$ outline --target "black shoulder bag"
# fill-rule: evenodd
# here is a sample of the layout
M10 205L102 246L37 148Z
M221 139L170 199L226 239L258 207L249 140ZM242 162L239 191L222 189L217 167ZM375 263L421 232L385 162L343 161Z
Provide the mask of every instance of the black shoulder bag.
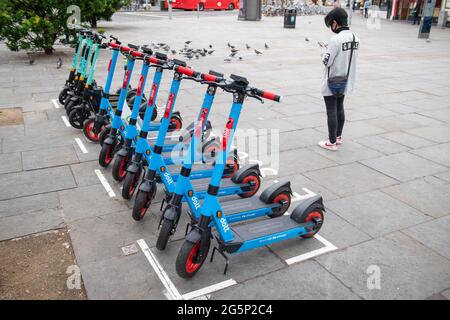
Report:
M338 96L344 95L348 80L348 78L352 61L355 40L355 36L353 33L353 39L351 45L350 62L349 60L348 70L346 76L338 76L330 78L329 75L330 71L330 67L328 67L328 86L333 95Z

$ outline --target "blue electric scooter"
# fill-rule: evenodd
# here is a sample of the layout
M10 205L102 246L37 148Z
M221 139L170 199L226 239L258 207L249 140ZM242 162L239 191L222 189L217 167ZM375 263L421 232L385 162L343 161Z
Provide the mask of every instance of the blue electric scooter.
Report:
M169 170L161 154L167 132L168 120L171 114L179 89L183 74L189 74L193 71L176 60L173 60L175 63L173 67L175 72L161 125L161 129L158 134L157 140L153 149L153 153L149 150L142 155L151 156L148 160L148 171L144 174L144 178L139 186L134 203L132 214L133 219L139 221L144 217L157 191L157 182L163 182L167 197L169 197L174 191L174 182L178 179L178 175L172 175ZM212 173L212 169L210 165L199 165L195 170L195 178L198 179L210 177ZM239 167L237 156L233 155L232 160L228 174L234 173L234 169ZM208 111L213 101L212 96L206 94L204 101L204 105L208 105ZM132 187L133 192L138 183L136 180L140 179L140 174L136 174ZM199 152L196 152L197 160L202 161L204 156ZM194 80L196 78L188 77L184 79Z
M207 194L201 207L200 216L196 224L192 225L178 254L176 261L176 273L183 278L191 278L197 273L203 264L208 254L212 236L217 240L219 246L214 248L211 261L216 250L226 259L225 274L228 266L228 260L225 253L233 254L298 237L311 237L319 231L322 225L324 208L322 199L319 195L306 199L295 208L291 215L283 215L273 219L265 219L255 222L235 226L230 226L226 216L233 212L242 214L246 212L250 214L255 211L268 210L286 211L290 206L290 181L275 183L263 192L259 198L252 198L251 202L247 199L235 200L233 206L227 210L219 201L218 197L221 180L225 167L226 154L230 147L245 97L251 97L262 101L263 98L279 102L281 97L271 93L250 87L247 79L235 75L231 75L232 80L225 84L219 86L226 91L233 93L233 102L228 120L223 135L223 147L219 154L209 186ZM276 189L281 190L278 201L270 198Z

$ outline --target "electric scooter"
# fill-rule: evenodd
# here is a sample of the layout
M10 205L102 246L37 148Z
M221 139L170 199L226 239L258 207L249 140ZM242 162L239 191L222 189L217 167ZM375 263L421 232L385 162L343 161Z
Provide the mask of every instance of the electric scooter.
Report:
M279 102L281 97L269 92L250 87L247 79L231 74L231 81L224 85L218 85L224 90L233 93L233 102L228 120L223 134L222 149L219 153L217 162L200 213L200 217L195 225L192 225L178 254L176 261L176 273L183 278L191 278L200 270L208 254L212 236L218 241L218 247L213 248L212 259L216 250L226 259L225 275L228 267L228 260L226 253L233 254L298 237L311 237L319 231L322 225L324 208L322 199L319 195L306 199L295 208L291 215L283 215L270 220L264 219L259 221L231 227L225 217L231 212L243 214L246 212L250 213L269 207L284 212L290 207L290 181L280 182L272 185L263 192L259 198L252 198L251 202L247 199L235 200L232 208L226 209L218 200L221 179L225 166L225 156L230 147L245 97L251 97L262 101L263 98ZM284 191L277 200L269 198L275 189L280 189Z
M127 57L127 70L125 74L121 91L118 105L114 113L111 126L106 126L101 134L101 135L106 136L103 132L107 132L107 137L102 143L102 137L100 136L101 149L99 156L99 164L104 167L106 167L111 163L116 152L120 150L124 143L128 122L122 118L122 113L125 98L136 59L142 59L142 55L138 54L139 47L130 44L127 46L120 46L119 48L121 53ZM178 112L170 116L170 130L179 130L182 126L182 120L180 115ZM157 124L152 126L149 130L157 130L161 131L162 125ZM164 130L169 130L169 128L165 128Z
M63 88L60 92L58 96L58 101L62 104L64 104L64 102L67 96L67 91L71 90L77 73L77 67L79 58L83 55L82 54L83 42L86 37L87 30L83 29L80 29L78 33L78 39L75 48L75 52L72 61L68 78Z
M169 95L157 140L153 148L153 153L149 150L145 152L145 156L152 155L148 162L148 169L142 181L139 186L132 212L132 217L136 220L142 220L156 193L157 187L156 182L163 182L167 195L173 194L174 188L174 183L178 176L171 174L161 154L167 132L168 120L172 112L179 89L180 83L183 78L182 70L187 73L191 70L185 67L185 63L174 59L174 75ZM131 188L127 185L127 190L130 194L125 195L128 197L133 194L141 174L139 171L135 172L131 172L134 176L131 184ZM196 175L200 178L210 177L212 171L209 165L204 170L196 171ZM233 157L233 163L232 168L238 167L238 161L237 157ZM205 95L206 103L211 104L213 100L206 97ZM139 170L139 166L135 164L134 169ZM192 76L184 79L192 80Z
M201 79L201 82L208 84L208 88L204 102L198 118L197 125L193 138L190 143L180 174L177 179L173 194L169 199L160 221L160 230L156 245L159 250L164 250L171 235L175 233L181 214L183 201L188 203L191 221L197 221L200 216L201 200L206 195L207 185L205 178L199 185L199 180L191 182L191 172L195 159L194 155L199 146L204 121L208 118L212 104L208 101L213 99L219 83L224 82L223 75L210 71L209 74L201 74L189 69L185 70L178 70L188 75ZM258 192L261 181L260 180L261 175L258 164L252 164L241 168L229 179L222 178L220 190L218 196L238 195L242 198L247 198L251 197ZM284 212L276 213L271 210L262 210L251 214L231 214L226 217L229 222L237 222L254 218L259 217L266 214L273 217ZM279 194L275 192L271 197L275 199Z

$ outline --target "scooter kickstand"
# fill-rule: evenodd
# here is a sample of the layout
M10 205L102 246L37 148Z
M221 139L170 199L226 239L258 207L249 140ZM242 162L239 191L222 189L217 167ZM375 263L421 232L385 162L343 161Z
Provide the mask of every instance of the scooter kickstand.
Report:
M225 253L220 250L220 249L215 246L211 255L210 262L211 263L213 262L213 258L214 258L215 251L219 252L219 253L225 260L225 266L223 274L226 275L228 268L229 264L229 260Z

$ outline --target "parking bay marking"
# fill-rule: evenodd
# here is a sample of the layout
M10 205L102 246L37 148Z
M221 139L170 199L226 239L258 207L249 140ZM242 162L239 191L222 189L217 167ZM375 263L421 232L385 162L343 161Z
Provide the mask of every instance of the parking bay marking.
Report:
M56 109L59 109L61 107L58 101L56 100L58 99L51 99L51 101Z
M109 196L110 197L114 197L116 196L113 190L106 179L102 173L99 169L95 169L95 172L101 183L107 192Z
M83 154L87 154L88 152L88 151L84 145L80 138L75 138L75 140Z
M66 127L70 127L71 126L66 116L61 116L61 117L63 121L66 126Z

